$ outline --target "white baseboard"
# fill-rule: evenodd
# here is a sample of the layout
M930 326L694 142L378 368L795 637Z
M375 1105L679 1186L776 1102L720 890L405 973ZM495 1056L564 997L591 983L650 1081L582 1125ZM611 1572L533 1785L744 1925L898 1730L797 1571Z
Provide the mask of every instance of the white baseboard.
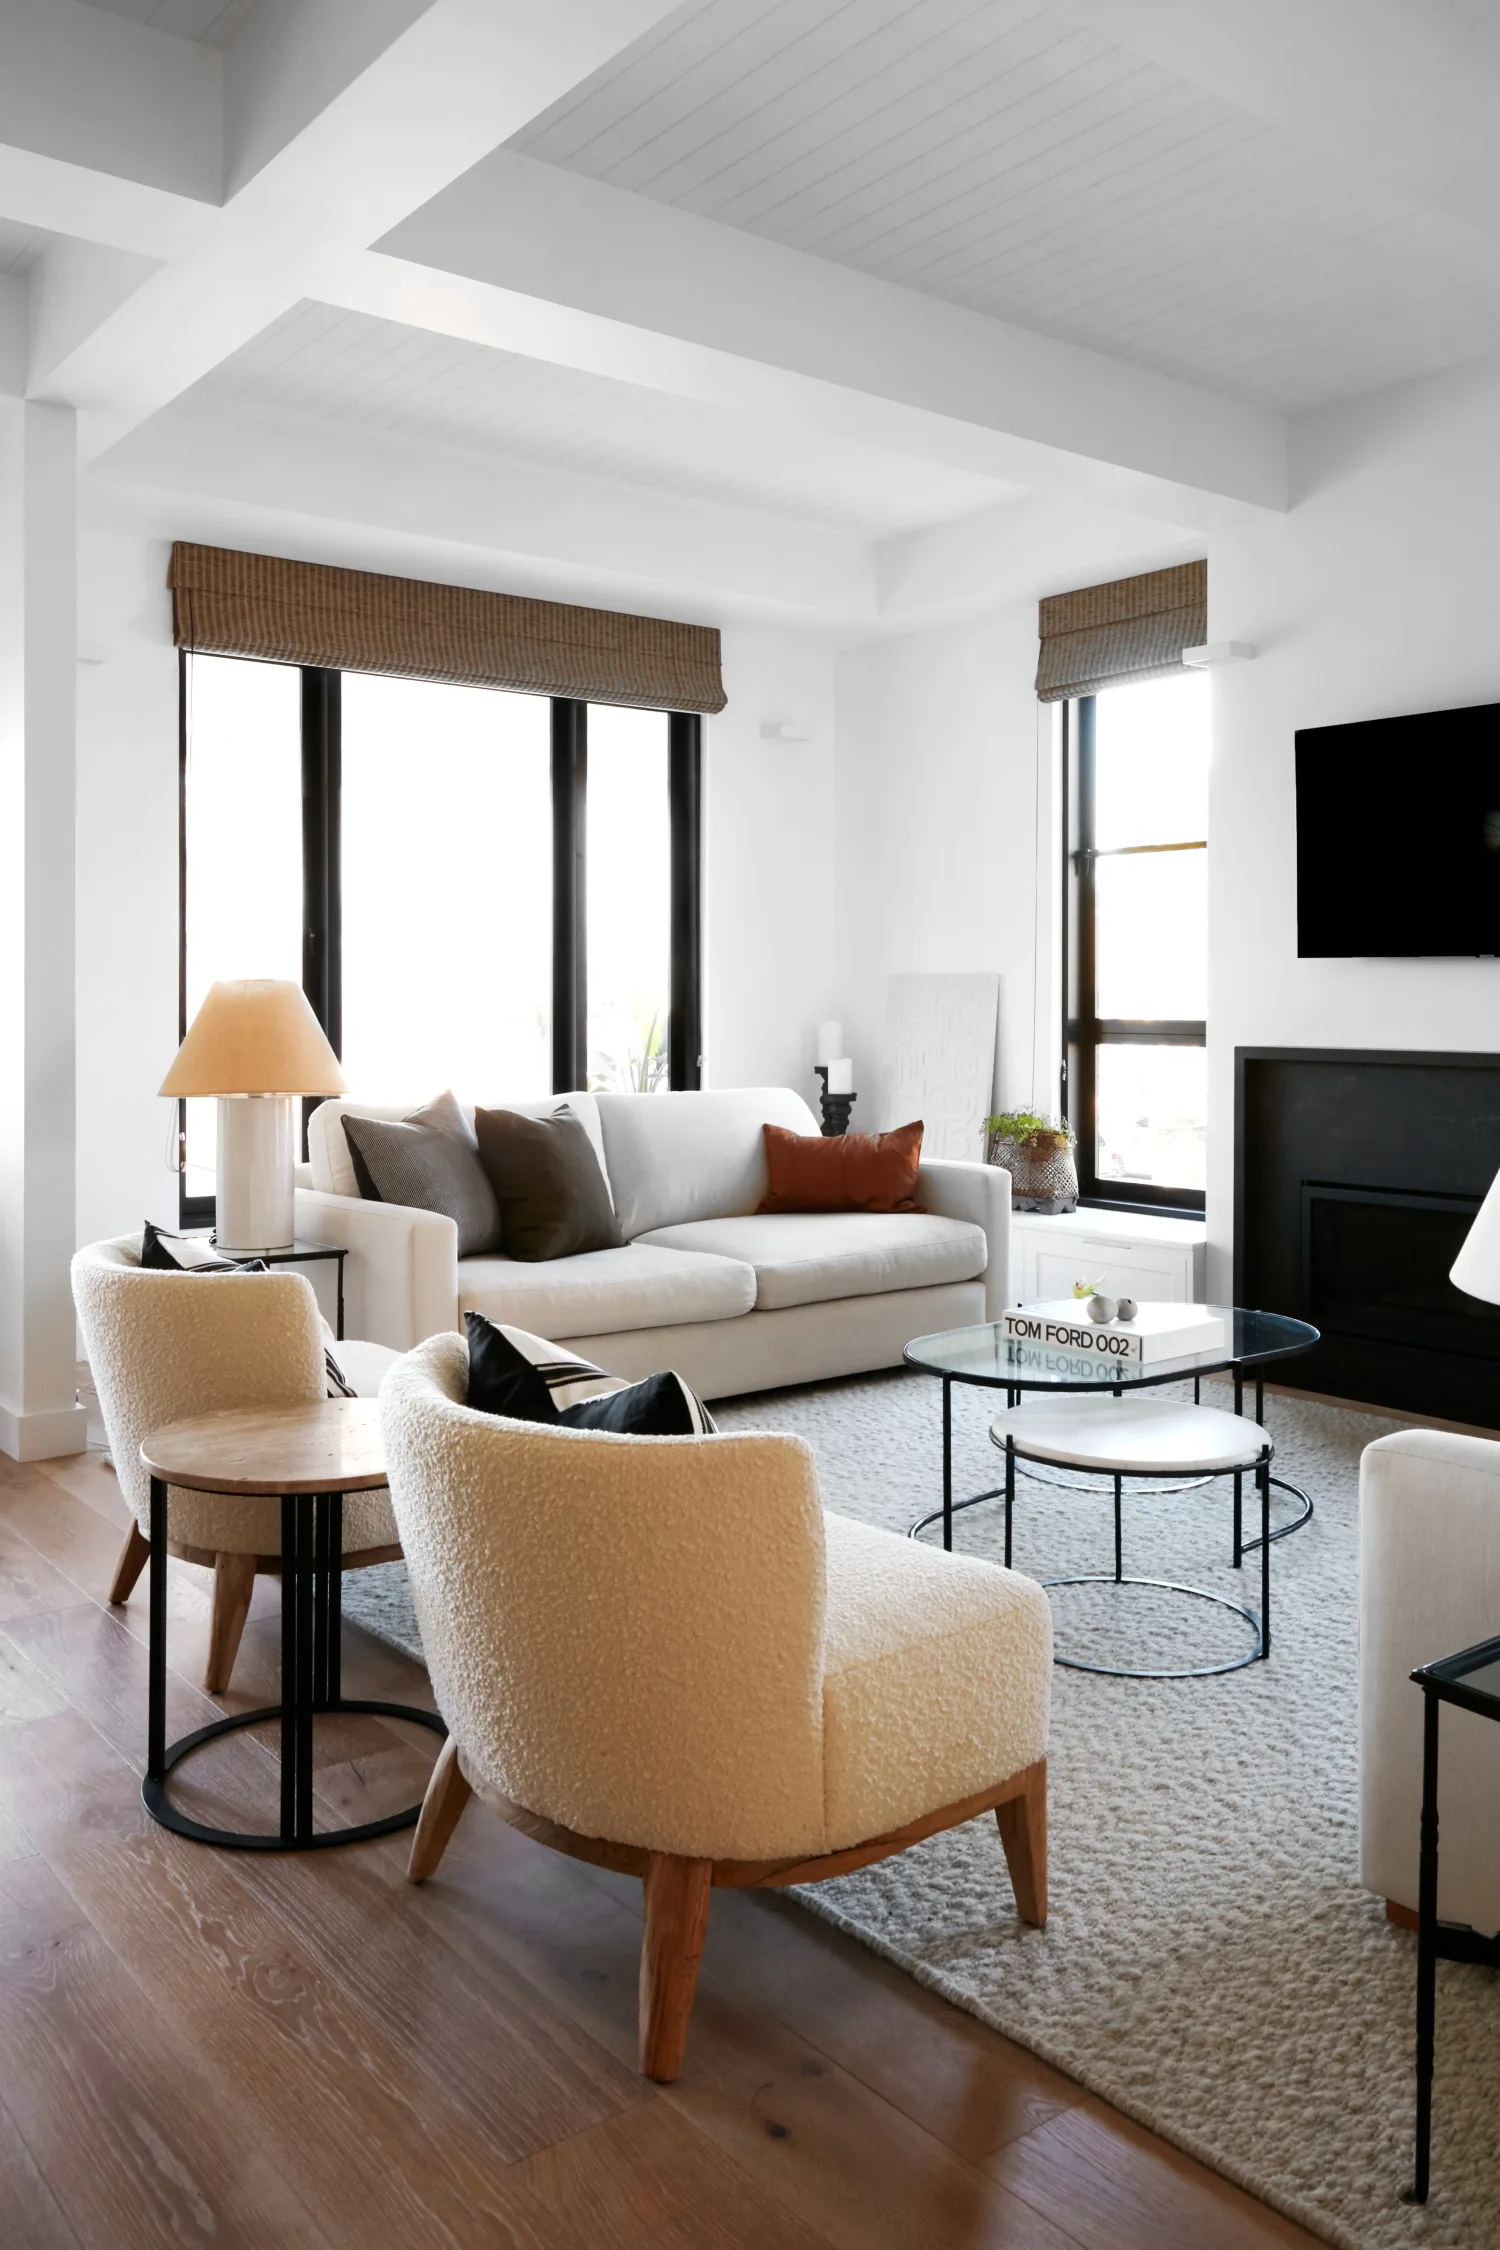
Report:
M0 1402L0 1452L22 1464L80 1453L87 1448L87 1409L80 1405L22 1413Z

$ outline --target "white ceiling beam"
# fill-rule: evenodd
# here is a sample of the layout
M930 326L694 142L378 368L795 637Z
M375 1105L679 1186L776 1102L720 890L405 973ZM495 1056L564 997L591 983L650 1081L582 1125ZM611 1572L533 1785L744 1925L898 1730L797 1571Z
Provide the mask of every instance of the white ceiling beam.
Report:
M1286 506L1285 420L1280 415L958 307L505 150L498 150L322 289L327 301L763 415L786 415L878 446L1192 525Z
M671 614L712 620L723 606L782 619L821 620L869 629L878 621L869 543L854 534L417 439L345 429L320 418L253 410L202 393L134 433L90 473L95 489L125 485L274 511L275 517L326 520L471 550L474 572L555 571L560 585L581 580L630 595L636 604L671 601Z
M88 175L128 181L162 195L218 203L222 191L222 57L200 44L73 0L0 0L0 145L42 156Z
M876 608L884 624L905 629L960 620L1076 587L1199 559L1205 553L1205 538L1159 522L1056 496L1029 495L946 523L882 538L872 548Z
M28 285L22 277L0 274L0 396L22 397L25 392L29 327Z
M351 0L309 0L308 21L324 40L315 67L308 50L294 72L231 62L227 76L234 93L229 139L247 181L223 208L201 246L165 264L50 371L45 393L80 409L80 454L93 458L175 397L331 275L670 9L665 0L525 0L426 0L415 14L398 0L383 0L369 12L388 42L372 55L368 23L361 32ZM323 106L298 126L310 86ZM336 86L333 63L340 57L357 75Z

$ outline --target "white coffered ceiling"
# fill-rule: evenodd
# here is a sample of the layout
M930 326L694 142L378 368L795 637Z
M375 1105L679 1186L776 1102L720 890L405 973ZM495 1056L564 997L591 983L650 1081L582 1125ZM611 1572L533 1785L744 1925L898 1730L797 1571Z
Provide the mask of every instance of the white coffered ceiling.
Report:
M517 134L511 145L536 158L969 308L1292 412L1500 347L1500 276L1476 270L1444 218L1402 190L1357 176L1331 151L1307 145L1050 3L1009 0L696 0L611 61Z
M1500 15L1477 0L820 0L49 0L0 0L0 390L76 407L84 471L439 539L665 583L882 624L938 600L1198 551L1217 525L1287 506L1291 417L1500 350Z

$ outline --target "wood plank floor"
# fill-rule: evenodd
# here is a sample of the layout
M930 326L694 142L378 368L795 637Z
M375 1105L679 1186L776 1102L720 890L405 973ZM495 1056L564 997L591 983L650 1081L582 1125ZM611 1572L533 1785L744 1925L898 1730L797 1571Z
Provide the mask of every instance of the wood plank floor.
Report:
M435 1880L418 1892L403 1883L409 1836L308 1858L214 1853L157 1829L138 1798L145 1732L145 1583L122 1611L103 1606L126 1515L111 1471L93 1454L25 1469L0 1459L0 2243L8 2250L159 2250L164 2246L419 2250L917 2250L1289 2250L1312 2239L784 1899L717 1892L684 2078L673 2089L650 2088L633 2069L640 1886L546 1852L472 1805ZM372 1817L420 1793L433 1745L376 1721L353 1718L319 1735L318 1795L331 1816ZM205 1819L274 1818L274 1747L245 1734L198 1756L176 1793ZM172 1565L170 1731L199 1725L215 1708L200 1690L209 1614L207 1574ZM345 1627L345 1692L431 1704L424 1673L356 1628ZM260 1582L227 1709L275 1699L278 1657L277 1588Z

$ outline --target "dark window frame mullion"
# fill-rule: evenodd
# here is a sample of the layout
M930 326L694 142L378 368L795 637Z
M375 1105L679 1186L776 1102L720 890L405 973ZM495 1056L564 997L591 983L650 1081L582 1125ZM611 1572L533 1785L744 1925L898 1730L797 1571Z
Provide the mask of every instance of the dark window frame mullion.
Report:
M588 1084L587 899L587 703L572 699L551 699L551 765L553 833L552 1074L554 1094L586 1089Z
M702 721L700 713L668 713L668 785L670 836L670 992L668 1034L669 1089L699 1091L702 1080Z
M303 905L302 922L302 983L305 994L336 1056L342 1055L342 911L341 866L342 759L342 671L329 668L301 667L300 674ZM309 1096L302 1102L302 1156L307 1159L307 1121L323 1097Z
M1133 1193L1129 1182L1101 1181L1097 1174L1097 1048L1108 1045L1206 1046L1206 1021L1101 1019L1097 1013L1096 867L1100 854L1096 844L1096 697L1086 695L1067 707L1064 737L1064 1077L1066 1113L1075 1130L1080 1202L1090 1207L1135 1211L1152 1209L1201 1213L1207 1202L1203 1191L1144 1183ZM1070 917L1075 933L1071 956L1067 948ZM1161 848L1207 848L1196 841Z

